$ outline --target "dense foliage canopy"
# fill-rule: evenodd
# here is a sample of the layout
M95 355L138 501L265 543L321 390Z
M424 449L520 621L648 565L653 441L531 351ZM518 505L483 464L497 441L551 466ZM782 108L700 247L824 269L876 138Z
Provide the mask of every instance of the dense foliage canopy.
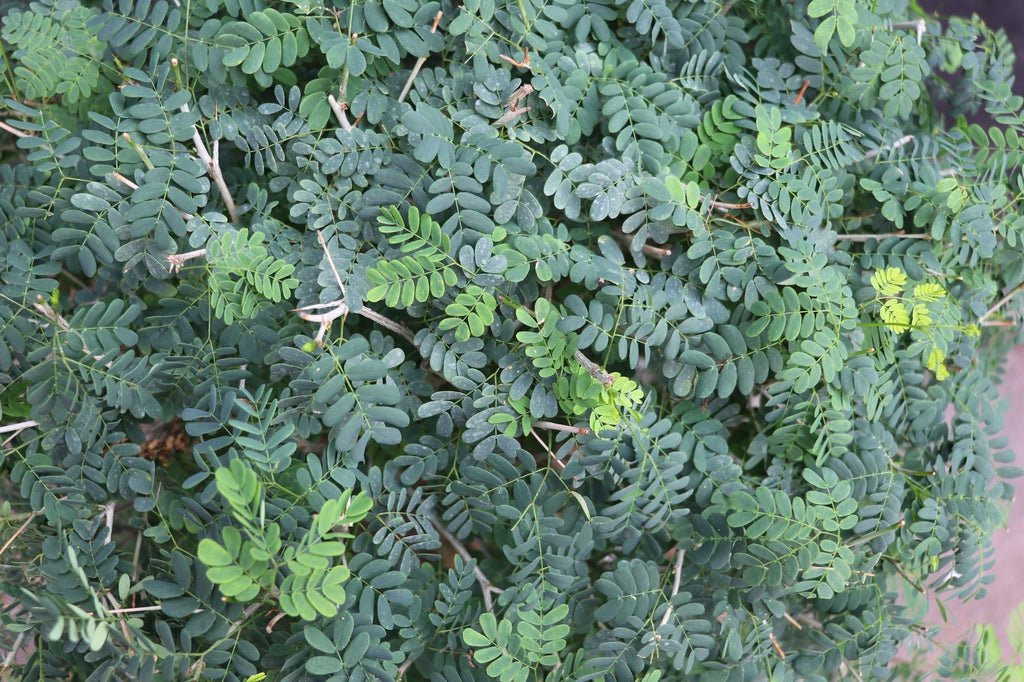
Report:
M909 0L171 0L1 0L4 97L0 115L0 473L1 646L28 679L425 680L432 682L884 679L900 642L923 628L896 595L916 588L963 600L981 595L991 572L990 536L1012 491L995 385L1022 306L1024 282L1024 100L1011 95L1013 49L978 19L933 20Z

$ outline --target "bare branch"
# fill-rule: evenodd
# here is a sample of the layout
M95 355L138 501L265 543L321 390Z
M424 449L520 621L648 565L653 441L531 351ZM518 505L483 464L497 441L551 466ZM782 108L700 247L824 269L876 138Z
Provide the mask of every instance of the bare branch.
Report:
M19 432L26 429L35 427L39 425L37 421L31 420L4 425L0 425L0 433Z
M11 126L4 121L0 121L0 130L3 130L15 136L20 138L25 137L30 137L33 135L31 133L17 129Z
M880 148L870 150L864 154L862 160L868 160L877 157L883 152L897 150L913 141L915 139L913 135L906 135L890 145L880 147Z
M207 252L205 248L178 254L171 254L167 256L170 267L170 271L172 274L178 271L184 263L189 260L205 256Z
M836 236L836 239L842 241L865 242L874 239L880 240L888 238L911 239L917 239L930 240L932 235L919 233L910 234L900 231L895 232L875 234L841 234Z
M132 189L133 190L137 190L140 186L122 174L116 171L111 173L111 177Z
M341 297L343 300L347 299L346 289L336 265L330 252L322 231L318 231L317 236L320 244L328 261L330 267L336 281L340 289Z
M219 161L219 140L214 140L213 154L211 155L202 139L197 126L193 126L193 142L200 160L205 164L224 202L232 223L238 223L238 215L236 205L225 182ZM183 104L180 109L184 113L189 113L190 109L187 104Z
M328 103L340 125L344 130L349 131L353 129L353 125L349 121L345 109L347 108L347 104L341 103L332 94L328 94Z
M112 542L112 536L114 520L114 514L116 506L115 502L111 501L103 506L104 511L105 523L107 534L106 542L108 543Z
M431 521L439 533L467 563L473 560L473 558L461 541L448 530L436 516L432 516ZM503 590L494 586L489 579L478 566L474 566L474 574L482 590L484 603L486 608L489 612L493 613L493 606L492 593L501 593Z
M38 512L32 512L21 525L4 544L0 549L0 557L27 528L35 517L40 513Z
M411 90L414 81L428 57L424 56L417 59L409 76L398 98L398 102L403 102L406 98ZM443 16L443 11L438 11L436 15L431 30L431 34L435 33Z
M713 209L723 213L735 210L739 210L751 208L752 206L751 202L739 203L735 203L721 202L713 199L710 204Z
M986 312L979 320L981 322L985 322L990 317L1000 310L1010 301L1024 290L1024 284L1021 284L1006 295L990 308Z
M614 382L614 378L602 368L585 356L582 351L577 350L574 355L577 360L593 377L606 386L611 386Z
M533 427L543 429L563 432L580 435L587 435L591 433L590 429L585 427L579 427L541 420L533 422Z
M664 614L659 625L666 625L669 621L673 611L673 607L670 600L677 595L680 589L681 575L685 555L685 551L677 548L674 570L674 575L672 591L669 597L669 605Z

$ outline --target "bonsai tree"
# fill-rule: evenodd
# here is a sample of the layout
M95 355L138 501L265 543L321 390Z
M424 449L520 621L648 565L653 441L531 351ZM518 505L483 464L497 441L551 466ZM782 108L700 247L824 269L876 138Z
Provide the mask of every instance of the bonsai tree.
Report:
M1024 100L1011 94L1013 48L977 18L936 21L910 0L442 0L38 0L28 5L0 0L4 90L0 165L0 565L5 669L35 679L552 681L884 679L901 642L925 630L901 605L900 592L924 590L942 600L979 598L992 574L990 543L1017 471L1000 433L997 380L1017 332L1024 281Z

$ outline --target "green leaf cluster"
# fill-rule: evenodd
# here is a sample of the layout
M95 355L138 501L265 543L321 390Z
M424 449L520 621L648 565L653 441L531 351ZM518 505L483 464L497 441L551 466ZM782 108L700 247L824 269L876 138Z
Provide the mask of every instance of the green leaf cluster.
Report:
M15 676L34 679L624 682L888 679L904 647L928 637L906 593L959 601L983 596L992 574L991 543L1020 472L1003 436L998 387L1024 311L1024 98L1011 94L1014 48L977 17L940 19L903 0L724 2L720 0L366 0L354 3L311 0L37 0L0 5L0 650L18 649ZM984 658L968 645L939 669L967 674Z

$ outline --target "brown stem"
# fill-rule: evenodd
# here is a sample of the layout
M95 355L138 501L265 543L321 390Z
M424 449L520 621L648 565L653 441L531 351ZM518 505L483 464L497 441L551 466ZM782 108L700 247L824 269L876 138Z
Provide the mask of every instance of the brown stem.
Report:
M37 421L31 420L4 425L0 425L0 434L11 432L19 432L26 429L35 427L39 425Z
M424 56L417 59L409 76L399 96L398 101L400 103L404 101L411 90L414 81L428 57ZM443 11L438 11L436 15L431 30L431 34L435 33L443 16Z
M614 382L614 378L602 368L585 356L582 351L577 350L574 355L577 360L593 377L606 386L611 386Z
M979 321L983 322L998 311L1017 295L1024 291L1024 284L1021 284L1014 289L995 304L981 317Z
M431 521L438 532L452 547L466 563L474 559L460 540L446 528L436 516L432 516ZM478 566L474 566L474 575L482 590L485 608L493 614L493 601L490 593L499 593L503 591L493 585L489 579Z
M533 427L538 428L575 434L580 435L587 435L591 433L590 429L585 427L579 427L541 420L533 422Z
M219 162L219 139L213 142L213 154L211 155L202 139L197 126L193 126L193 142L200 160L204 163L224 202L232 223L238 223L238 217L236 205L225 182ZM189 113L189 108L187 104L183 104L180 109L184 113Z
M28 132L19 130L11 126L4 121L0 121L0 129L1 129L19 138L32 136L32 134Z
M0 549L0 557L27 528L38 513L39 512L33 512L4 544Z
M731 203L714 200L710 203L711 207L719 211L724 212L735 210L739 210L751 208L752 206L751 202L739 203Z
M918 233L908 234L901 231L896 232L876 234L845 234L837 235L836 239L842 241L865 242L874 239L880 240L888 238L911 239L916 239L931 240L930 234L924 234Z
M669 604L661 620L660 625L663 626L669 622L673 611L673 607L670 600L677 595L680 589L681 575L685 555L685 551L681 549L677 549L674 570L673 588L669 598Z
M649 244L644 244L641 251L646 255L658 259L666 258L672 255L673 251L669 248L664 248Z
M794 101L794 105L799 105L803 99L804 96L810 84L809 80L804 79L802 86Z
M189 260L205 256L207 252L205 248L178 254L171 254L167 256L167 260L170 266L170 271L172 274L176 272L181 268L183 264Z
M870 150L865 153L862 160L868 160L877 157L884 151L889 151L898 149L913 141L915 139L913 135L906 135L893 143L892 145L884 146L877 149Z
M336 118L343 129L349 131L353 129L353 125L349 121L344 109L347 105L340 102L332 95L328 95L328 102Z
M551 464L553 468L560 472L565 470L566 466L562 461L558 460L554 453L540 436L536 432L532 427L530 433L544 449L548 455Z

